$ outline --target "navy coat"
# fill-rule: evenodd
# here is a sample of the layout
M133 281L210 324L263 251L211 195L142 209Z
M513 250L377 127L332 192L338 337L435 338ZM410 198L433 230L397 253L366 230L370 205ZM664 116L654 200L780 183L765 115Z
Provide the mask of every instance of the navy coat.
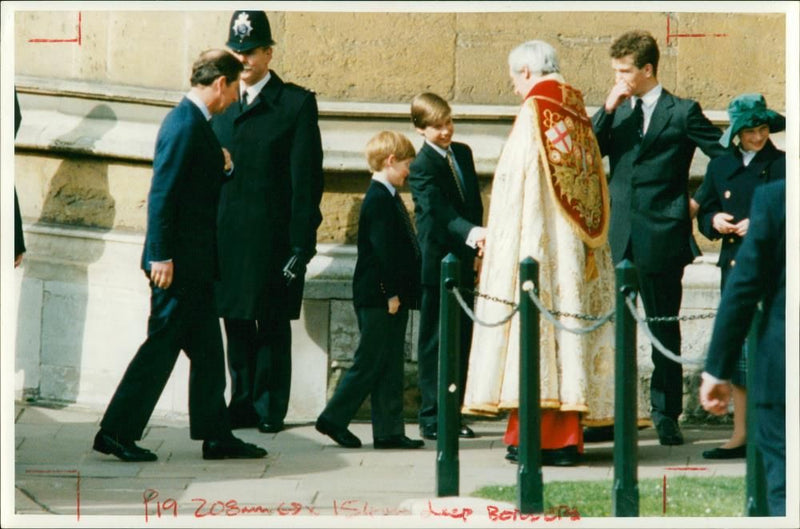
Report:
M414 249L413 232L407 227L398 208L398 198L392 195L388 188L380 182L373 180L366 193L360 212L357 247L358 255L353 278L353 300L356 308L387 308L388 299L396 295L400 298L401 308L416 309L419 303L420 261Z
M221 144L229 150L233 159L236 177L222 192L218 220L221 279L217 289L218 310L223 317L253 320L265 318L269 306L285 310L285 316L295 319L299 317L305 278L297 277L288 289L282 270L292 254L297 252L306 264L316 252L316 233L322 219L319 206L323 189L322 152L317 105L314 93L290 83L285 83L272 71L271 77L254 101L243 110L236 102L223 113L213 117L211 124Z
M664 89L656 104L647 130L640 144L631 106L627 100L609 115L602 106L592 118L593 126L602 154L609 156L610 165L609 186L611 209L609 240L614 262L618 263L624 258L627 247L631 243L636 266L644 272L654 273L683 267L694 259L692 248L692 228L688 205L688 188L689 168L697 146L712 159L725 153L718 141L722 132L703 115L700 105L694 101L677 97Z
M734 259L743 239L735 234L721 235L712 225L713 217L718 213L723 212L731 214L734 218L731 222L736 223L748 217L755 188L766 182L784 179L786 165L785 152L777 149L770 140L754 157L748 166L743 165L741 152L736 148L724 155L714 159L709 163L704 181L694 197L700 207L697 216L699 231L712 240L723 238L718 264L723 270L723 275L727 274L728 269L736 263Z
M173 288L179 289L191 284L212 283L218 276L216 222L216 214L222 185L226 178L224 172L224 159L221 147L200 109L186 97L167 114L158 132L153 165L153 176L148 197L146 238L140 267L149 275L151 261L163 261L172 259L174 266Z
M755 361L756 367L753 386L748 388L748 397L758 404L785 404L786 364L785 354L786 256L786 228L785 179L757 187L753 198L748 232L737 254L737 264L732 271L722 294L704 371L720 379L730 379L759 301L763 302L764 315L758 330L758 343Z
M455 159L463 175L465 200L462 200L447 160L425 141L410 167L409 183L415 206L415 221L422 254L422 284L432 286L438 285L441 272L441 260L451 252L460 259L462 267L462 280L467 280L470 287L474 260L477 251L464 244L472 227L481 226L483 221L483 207L471 149L468 145L456 142L450 143Z

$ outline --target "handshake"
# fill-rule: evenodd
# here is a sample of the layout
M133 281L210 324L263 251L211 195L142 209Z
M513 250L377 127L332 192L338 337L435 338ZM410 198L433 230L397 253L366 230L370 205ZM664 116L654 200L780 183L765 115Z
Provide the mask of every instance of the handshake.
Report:
M295 248L292 254L284 266L282 272L284 278L287 286L291 285L294 280L298 278L302 278L305 274L306 270L306 263L311 260L309 256L307 259L305 252L299 248Z

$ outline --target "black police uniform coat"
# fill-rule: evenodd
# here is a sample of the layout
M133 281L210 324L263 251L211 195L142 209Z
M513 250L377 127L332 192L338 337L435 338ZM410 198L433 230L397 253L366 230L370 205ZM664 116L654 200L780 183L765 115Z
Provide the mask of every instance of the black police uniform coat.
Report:
M230 151L234 163L235 179L224 188L220 201L218 220L219 240L220 282L217 289L218 313L224 317L250 320L265 318L268 307L278 305L291 320L299 318L304 281L301 275L288 287L281 271L293 253L299 254L305 264L315 254L316 232L322 218L319 206L323 189L322 152L317 106L314 93L294 84L284 82L272 71L271 77L258 96L244 109L236 103L212 119L212 127L222 145Z
M714 159L709 163L704 181L694 197L700 206L697 217L699 230L709 239L714 240L722 238L722 242L718 264L725 278L735 262L735 257L743 238L734 234L721 235L712 225L713 217L718 213L723 212L731 214L734 218L731 222L736 223L748 217L754 192L757 187L764 183L785 178L785 152L777 149L769 140L745 168L743 164L741 152L736 148L725 155Z

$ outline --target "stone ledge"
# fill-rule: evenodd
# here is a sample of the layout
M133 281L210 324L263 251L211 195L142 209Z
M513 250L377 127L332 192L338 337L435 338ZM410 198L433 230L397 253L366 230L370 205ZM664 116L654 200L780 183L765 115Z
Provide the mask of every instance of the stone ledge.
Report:
M16 140L16 148L147 162L151 162L158 128L165 115L183 96L183 92L24 76L17 76L16 81L23 113L22 125ZM420 146L421 141L410 124L408 104L328 101L319 101L325 171L367 171L362 151L368 139L379 130L388 129L406 133ZM457 124L457 139L472 146L478 174L492 176L517 111L518 106L496 105L465 105L453 104L453 111ZM703 176L708 159L699 151L692 162L691 174L695 179ZM718 126L724 127L728 124L727 111L710 110L704 113ZM783 145L782 134L777 134L776 144ZM588 113L593 113L597 107L588 107Z

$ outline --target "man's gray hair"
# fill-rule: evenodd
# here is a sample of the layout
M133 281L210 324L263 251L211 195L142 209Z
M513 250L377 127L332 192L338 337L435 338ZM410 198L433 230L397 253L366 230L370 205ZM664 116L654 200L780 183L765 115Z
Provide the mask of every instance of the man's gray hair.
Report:
M526 66L532 74L542 75L559 72L559 63L557 54L554 48L549 44L543 41L536 40L532 40L519 45L510 52L508 58L509 67L515 73L520 73Z

